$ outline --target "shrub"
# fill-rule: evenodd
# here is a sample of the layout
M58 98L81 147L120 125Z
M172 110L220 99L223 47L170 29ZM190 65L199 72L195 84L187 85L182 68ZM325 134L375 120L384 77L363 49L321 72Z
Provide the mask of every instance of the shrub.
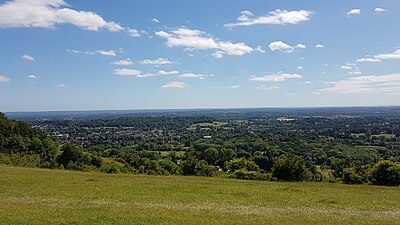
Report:
M272 168L272 177L278 179L276 180L291 181L303 181L308 179L308 175L310 174L310 171L306 168L304 159L298 156L293 155L289 154L290 155L283 155L279 157L274 160L274 164Z
M343 171L343 178L342 182L346 184L362 184L368 181L368 177L366 172L367 171L360 167L351 167L349 168L345 168Z
M399 163L386 160L379 162L375 164L371 171L371 182L376 185L398 186L400 185L400 163Z

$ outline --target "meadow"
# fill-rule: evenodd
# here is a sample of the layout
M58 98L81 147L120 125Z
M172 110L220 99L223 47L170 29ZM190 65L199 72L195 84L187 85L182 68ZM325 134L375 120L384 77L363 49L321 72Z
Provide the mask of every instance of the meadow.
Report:
M300 183L253 181L218 178L171 176L151 176L145 175L89 173L69 171L23 168L0 166L0 224L400 224L400 188L365 185L348 185L333 183L300 182Z

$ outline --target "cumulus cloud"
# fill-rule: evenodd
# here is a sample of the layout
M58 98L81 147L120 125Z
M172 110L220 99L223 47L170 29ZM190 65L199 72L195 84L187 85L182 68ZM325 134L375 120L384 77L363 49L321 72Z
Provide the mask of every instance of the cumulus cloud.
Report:
M303 44L298 44L294 47L297 48L304 49L307 47Z
M323 48L326 47L322 44L318 44L314 47L319 48Z
M128 59L125 59L113 62L111 64L115 65L124 66L133 65L133 63L130 58L126 58Z
M261 53L265 53L266 51L262 48L263 47L259 45L253 50Z
M347 11L347 16L356 15L361 13L361 10L359 9L351 9L348 13Z
M294 49L297 48L303 49L307 47L303 44L298 44L295 46L291 46L286 43L285 43L281 41L274 41L276 42L272 42L269 44L269 48L273 51L283 51L289 53L293 52Z
M361 75L362 73L360 69L354 64L350 63L347 64L342 66L341 67L342 70L346 70L349 75Z
M98 50L95 52L101 55L108 56L116 56L116 51L112 50Z
M277 86L259 86L255 88L258 90L265 91L270 91L275 90L280 88Z
M374 9L375 12L379 13L383 12L386 12L386 9L378 7Z
M100 29L106 29L112 31L120 31L124 29L121 26L114 22L108 22L98 15L92 12L78 11L68 8L63 8L69 5L62 0L12 0L0 5L0 27L30 27L49 28L53 28L58 24L71 24L80 28L93 31L96 31Z
M296 24L307 21L311 18L312 12L304 10L294 11L290 11L277 9L277 10L269 12L267 15L256 17L249 11L242 11L240 16L237 18L237 22L225 24L224 26L231 28L239 26L265 25L279 25L292 24Z
M161 22L156 18L154 18L150 21L157 23Z
M127 28L126 30L131 37L140 37L141 35L139 31L137 29Z
M145 59L139 62L140 64L151 65L161 66L162 65L175 64L175 62L171 61L166 58L159 58L157 59L152 60L150 59Z
M10 0L1 5L0 6L0 27L5 28L43 28L52 29L61 24L69 24L84 30L94 31L105 30L113 32L123 31L128 33L131 37L139 37L140 33L135 29L124 27L113 21L107 21L97 14L89 11L78 11L73 9L63 0Z
M25 60L30 61L34 61L34 58L32 56L28 55L24 55L21 57Z
M170 88L181 89L186 87L186 84L182 82L174 81L170 82L168 82L168 83L161 86L163 88Z
M270 82L280 82L285 81L289 79L301 79L302 77L302 76L298 74L293 74L283 73L279 72L281 73L276 73L271 75L257 76L251 76L249 80L251 81Z
M360 58L355 61L360 62L381 62L383 60L400 59L400 48L392 53L383 53L377 54L372 57L370 57Z
M154 73L147 73L143 74L140 70L130 69L124 68L122 69L115 69L113 73L116 75L127 76L134 76L140 78L152 77L170 75L176 75L180 73L177 71L169 71L159 70L158 72Z
M137 76L141 74L141 71L139 70L123 68L124 69L115 69L113 73L116 75L127 76Z
M104 50L88 51L72 50L67 50L68 52L76 54L80 54L93 55L97 54L107 56L115 56L117 55L115 50Z
M241 56L250 53L255 50L248 46L244 43L234 43L227 41L221 41L216 39L210 35L204 32L199 30L195 30L184 28L178 28L168 32L164 31L160 31L156 32L157 36L166 40L167 47L184 47L188 50L217 50L212 54L216 58L221 58L225 55L237 56Z
M400 74L390 74L388 75L364 76L352 77L347 79L334 82L332 87L320 89L318 92L329 92L346 94L351 93L381 93L396 94L400 94Z
M303 70L303 67L301 66L297 66L297 68L295 69L302 70Z
M381 62L381 59L375 58L360 58L355 61L357 62Z
M27 78L32 79L37 79L37 76L33 75L28 75Z
M207 78L207 75L202 74L186 73L181 75L178 77L185 78L192 78L205 79L206 76Z
M0 83L10 82L9 81L11 80L7 77L2 75L0 75Z

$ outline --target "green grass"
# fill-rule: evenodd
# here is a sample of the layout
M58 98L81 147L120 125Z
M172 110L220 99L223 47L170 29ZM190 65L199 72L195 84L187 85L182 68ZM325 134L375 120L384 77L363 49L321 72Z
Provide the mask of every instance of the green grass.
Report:
M119 175L111 175L96 173L86 173L66 171L22 168L0 166L0 224L230 224L400 224L400 187L356 186L325 183L295 183L248 181L214 178L171 176L167 177L123 174Z

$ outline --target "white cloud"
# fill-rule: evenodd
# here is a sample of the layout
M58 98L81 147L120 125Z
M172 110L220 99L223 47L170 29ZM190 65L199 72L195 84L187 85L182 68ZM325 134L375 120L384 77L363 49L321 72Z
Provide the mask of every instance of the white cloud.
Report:
M25 60L30 61L34 61L34 58L32 56L28 55L24 55L21 57Z
M303 83L308 84L312 84L312 82L310 81L306 81Z
M394 53L380 54L375 55L374 58L383 60L394 59L400 59L400 49L396 50Z
M379 13L383 12L386 12L386 9L378 7L374 9L375 12Z
M285 43L282 41L274 41L276 42L272 42L269 44L269 48L273 51L283 51L289 53L294 52L292 51L296 48L303 49L307 47L303 44L298 44L295 46L291 46L286 43Z
M186 87L186 84L182 82L175 81L171 81L173 82L170 82L166 84L161 86L163 88L172 88L181 89Z
M262 48L263 47L259 45L253 50L261 53L265 53L266 51Z
M255 17L250 11L242 11L240 16L237 18L237 22L233 23L223 25L230 28L240 26L263 25L275 25L296 24L301 23L309 20L312 14L312 12L304 10L294 11L290 11L277 9L277 10L269 12L266 16Z
M318 44L314 47L319 48L323 48L326 47L322 44Z
M373 58L360 58L355 61L357 62L381 62L381 59Z
M107 56L115 56L117 55L115 50L104 50L88 51L72 50L68 50L70 49L66 50L71 53L78 54L94 55L97 54Z
M150 21L157 23L161 22L156 18L154 18Z
M302 77L301 75L297 74L278 73L277 73L271 75L257 76L251 76L249 80L252 81L269 82L280 82L285 81L288 79L301 79Z
M399 59L400 59L400 49L399 49L392 53L378 54L377 54L372 57L360 58L355 61L359 62L381 62L382 60Z
M276 50L282 51L291 52L295 49L293 47L281 41L274 41L276 42L272 42L269 44L269 48L273 51L278 51Z
M92 12L82 11L78 11L68 8L62 8L69 5L63 0L12 0L0 5L0 27L28 27L53 28L59 24L71 24L85 30L97 31L101 29L106 29L110 31L120 31L124 29L121 26L114 22L108 22L98 15Z
M206 76L207 78L207 75L199 74L190 73L186 73L181 75L178 77L185 78L192 78L205 79Z
M132 63L131 59L127 58L127 59L120 60L115 62L110 63L114 65L124 66L133 65L133 61Z
M98 50L95 52L101 55L108 56L116 56L116 51L112 50Z
M275 90L280 88L277 86L259 86L255 88L258 90L265 91L270 91Z
M141 74L141 71L139 70L137 70L124 68L122 69L115 69L113 73L117 75L126 76L137 76Z
M214 38L210 35L206 33L199 30L193 30L185 28L179 28L170 31L170 32L163 31L159 31L154 34L161 38L166 39L166 43L168 47L184 47L188 50L217 50L212 54L216 58L221 58L225 55L240 56L250 53L255 50L248 46L244 43L234 43L226 41L220 41Z
M0 83L10 82L9 81L11 80L7 77L2 75L0 75Z
M341 66L341 69L346 70L352 70L353 68L353 66L349 64L343 66Z
M131 37L139 37L141 36L139 31L137 29L127 28L126 30Z
M171 75L176 75L180 73L177 71L169 71L159 70L158 72L154 73L147 73L143 74L140 70L130 69L125 68L121 69L115 69L113 73L116 75L127 76L135 76L139 78L143 78L160 76Z
M159 59L151 60L149 59L145 59L139 62L140 64L151 65L161 66L162 65L175 64L175 62L171 61L166 58L157 58Z
M303 70L303 67L301 66L297 66L297 68L295 69L302 70Z
M354 64L348 63L348 64L341 66L342 71L343 70L346 70L349 75L361 75L362 73L358 67Z
M361 10L359 9L352 9L348 12L347 13L348 16L360 14L361 12Z
M32 79L37 79L37 76L33 75L28 75L27 78Z
M319 92L329 92L346 94L351 93L381 93L396 94L400 94L400 74L390 74L388 75L364 76L352 77L347 79L334 82L332 87L320 89Z
M61 88L65 88L68 86L66 84L62 83L61 84L57 84L56 87Z
M304 49L307 47L303 44L298 44L294 47L297 48Z

